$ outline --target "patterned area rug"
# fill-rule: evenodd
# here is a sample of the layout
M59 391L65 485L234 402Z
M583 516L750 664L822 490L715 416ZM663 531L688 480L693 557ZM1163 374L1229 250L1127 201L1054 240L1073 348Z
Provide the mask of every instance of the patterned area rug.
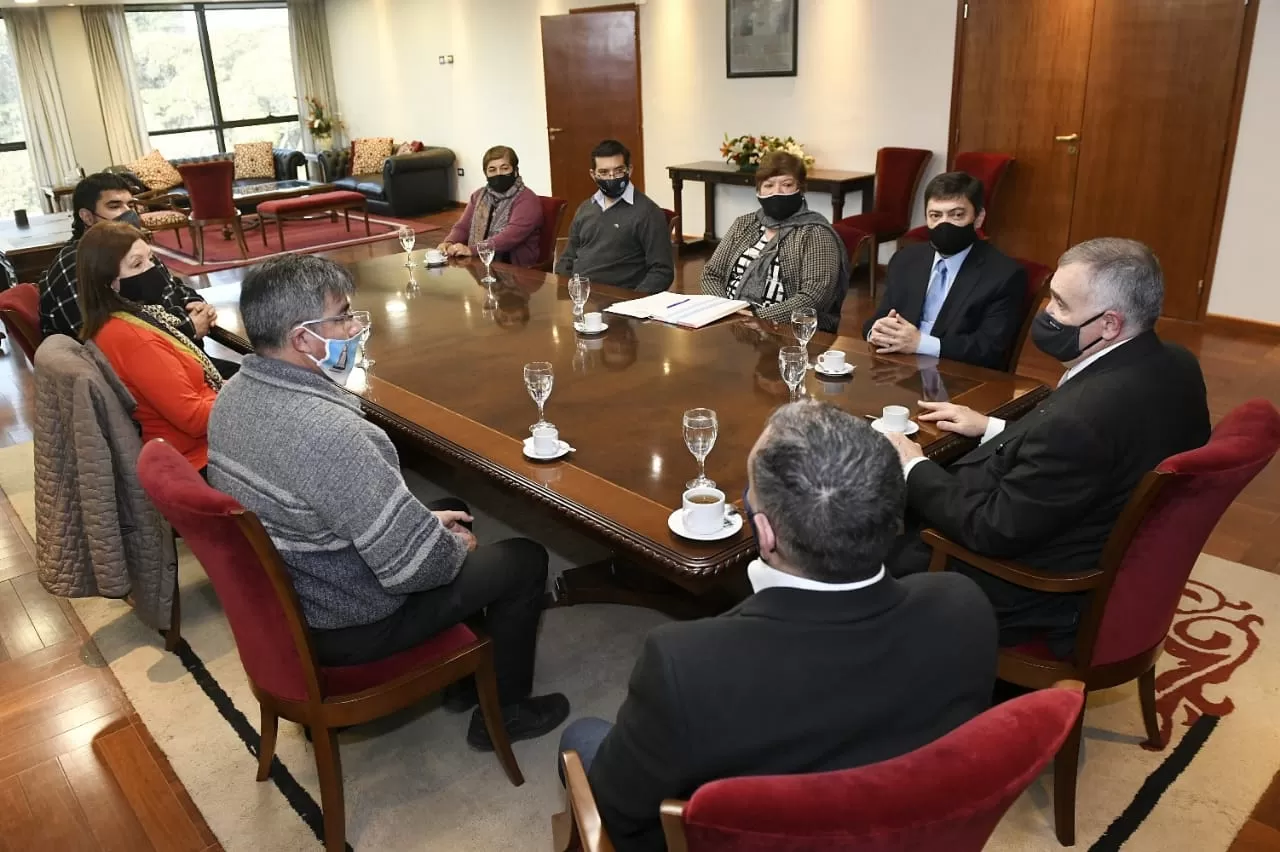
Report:
M1092 694L1086 715L1077 807L1077 850L1226 850L1280 763L1280 734L1272 714L1280 684L1280 577L1206 555L1198 561L1160 665L1158 707L1170 744L1163 752L1145 751L1136 688L1132 685ZM297 726L282 722L276 770L268 782L255 784L258 713L215 595L195 558L181 549L183 634L190 647L180 658L164 652L159 637L142 626L124 603L94 598L74 601L77 612L225 850L318 850L319 795L312 752ZM349 843L355 849L487 852L548 849L550 842L549 816L564 806L554 769L558 733L514 746L527 783L518 789L509 785L492 755L473 752L463 742L468 717L451 715L431 701L389 720L347 731L341 738ZM540 637L536 690L566 692L578 714L614 717L645 632L665 618L648 610L602 605L548 610ZM1054 849L1051 775L1047 772L1019 799L1001 824L987 849L1006 852ZM34 530L31 444L0 450L0 485L30 530ZM481 540L510 536L511 529L476 511Z

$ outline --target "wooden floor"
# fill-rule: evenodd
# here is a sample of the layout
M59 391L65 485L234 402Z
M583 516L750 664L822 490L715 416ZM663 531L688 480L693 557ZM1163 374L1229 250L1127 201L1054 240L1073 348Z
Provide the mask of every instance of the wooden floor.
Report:
M44 592L34 573L34 545L6 500L0 494L0 850L101 850L179 852L221 849L67 603ZM1161 334L1192 349L1201 359L1215 421L1241 402L1257 396L1280 400L1280 337L1209 331L1191 324L1171 323L1160 326ZM1205 549L1214 555L1280 574L1280 464L1272 464L1228 511ZM31 440L32 372L24 357L5 346L8 354L0 355L0 447ZM1233 844L1231 852L1280 852L1280 772ZM858 278L845 306L842 332L855 335L871 309L864 281ZM1054 383L1062 369L1029 346L1018 371ZM400 251L393 240L331 252L338 261L348 262ZM686 255L678 266L678 287L696 288L705 255ZM244 272L228 270L194 280L195 287L237 281ZM451 224L457 211L424 218L438 224ZM248 763L244 776L228 783L255 783ZM425 246L441 236L433 233L420 241Z

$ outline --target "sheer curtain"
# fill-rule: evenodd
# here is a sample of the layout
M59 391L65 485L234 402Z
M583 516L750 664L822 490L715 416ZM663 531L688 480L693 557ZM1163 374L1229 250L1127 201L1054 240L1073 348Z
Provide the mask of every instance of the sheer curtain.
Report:
M306 122L307 114L306 96L311 96L320 100L332 115L336 110L336 93L326 15L322 0L288 0L289 26L303 143L304 151L314 151L314 143ZM335 129L333 135L334 147L341 147L339 131Z
M19 82L27 137L26 142L36 182L45 185L61 185L75 170L75 157L53 59L49 32L41 10L4 9L4 20L8 30Z
M123 6L87 6L80 9L89 48L89 58L96 82L99 102L104 122L110 159L113 164L128 164L138 159L150 150L144 113L136 77L136 66L130 44Z

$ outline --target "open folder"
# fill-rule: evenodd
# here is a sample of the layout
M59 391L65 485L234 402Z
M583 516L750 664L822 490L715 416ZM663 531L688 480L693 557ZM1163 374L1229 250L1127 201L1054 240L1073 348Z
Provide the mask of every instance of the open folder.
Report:
M691 328L700 328L750 306L748 302L709 295L689 295L664 292L631 300L616 303L605 310L610 313L642 319L650 319Z

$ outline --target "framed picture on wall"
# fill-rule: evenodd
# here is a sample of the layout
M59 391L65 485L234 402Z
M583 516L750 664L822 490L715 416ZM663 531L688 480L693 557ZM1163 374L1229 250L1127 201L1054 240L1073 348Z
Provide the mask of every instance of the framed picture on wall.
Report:
M726 54L727 74L728 78L783 76L797 76L798 0L726 0Z

